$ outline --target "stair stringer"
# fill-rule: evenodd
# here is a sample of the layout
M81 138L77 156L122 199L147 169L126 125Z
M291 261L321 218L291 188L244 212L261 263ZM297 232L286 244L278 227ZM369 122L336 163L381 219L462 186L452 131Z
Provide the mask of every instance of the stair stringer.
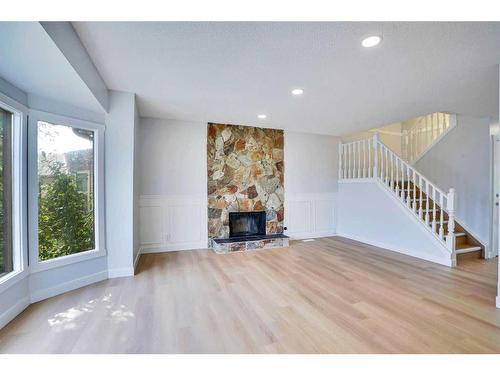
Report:
M456 257L418 218L411 210L376 178L339 181L339 189L337 203L337 235L425 260L451 267L456 266Z

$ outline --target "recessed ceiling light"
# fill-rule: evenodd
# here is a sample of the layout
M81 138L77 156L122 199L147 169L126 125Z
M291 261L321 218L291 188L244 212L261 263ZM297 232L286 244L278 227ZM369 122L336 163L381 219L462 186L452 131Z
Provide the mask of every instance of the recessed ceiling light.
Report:
M304 90L300 88L296 88L294 89L290 92L294 95L299 96L297 95L302 95L304 92Z
M376 46L377 45L382 41L382 37L375 35L371 36L369 36L363 39L361 45L362 43L362 46L367 48Z
M267 115L265 114L259 114L257 117L260 119L266 119L267 117Z

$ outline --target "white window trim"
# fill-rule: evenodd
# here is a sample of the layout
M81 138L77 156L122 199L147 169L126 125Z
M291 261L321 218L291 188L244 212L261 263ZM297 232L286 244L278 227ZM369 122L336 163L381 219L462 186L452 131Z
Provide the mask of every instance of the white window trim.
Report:
M106 255L105 245L104 210L104 125L68 117L30 109L29 114L28 139L28 204L30 269L34 273L83 261ZM75 127L94 131L94 160L95 174L94 178L95 242L95 249L39 262L38 251L38 170L37 125L38 121Z
M13 173L12 178L12 196L13 200L12 205L12 227L13 243L12 241L14 270L1 277L0 278L0 294L6 290L29 274L28 261L28 256L26 236L27 221L26 202L26 180L27 176L26 169L26 145L27 120L28 108L0 92L0 107L14 114L14 119L12 137L13 149L12 169Z

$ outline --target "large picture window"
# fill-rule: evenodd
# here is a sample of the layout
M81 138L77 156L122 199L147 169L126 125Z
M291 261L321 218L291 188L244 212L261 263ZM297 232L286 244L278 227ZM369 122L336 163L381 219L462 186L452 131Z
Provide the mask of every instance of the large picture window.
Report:
M94 192L94 131L90 130L38 121L37 126L38 162L38 250L39 260L43 261L95 249L95 217L93 200Z
M30 111L28 142L28 197L29 215L30 265L33 273L105 255L104 242L103 172L104 168L102 154L104 131L103 125L38 111Z
M13 262L12 220L12 126L13 114L1 108L0 109L0 277L8 273L12 272L14 267Z

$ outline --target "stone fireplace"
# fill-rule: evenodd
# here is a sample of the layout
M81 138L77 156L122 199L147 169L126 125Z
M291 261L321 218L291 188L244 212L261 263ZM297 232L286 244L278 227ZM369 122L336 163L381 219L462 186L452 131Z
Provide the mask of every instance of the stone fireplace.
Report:
M266 220L259 234L276 238L283 238L284 208L284 135L282 130L232 125L209 123L207 129L207 166L208 188L208 234L210 239L229 240L231 236L230 218L259 217L261 221ZM259 211L261 214L251 214Z

